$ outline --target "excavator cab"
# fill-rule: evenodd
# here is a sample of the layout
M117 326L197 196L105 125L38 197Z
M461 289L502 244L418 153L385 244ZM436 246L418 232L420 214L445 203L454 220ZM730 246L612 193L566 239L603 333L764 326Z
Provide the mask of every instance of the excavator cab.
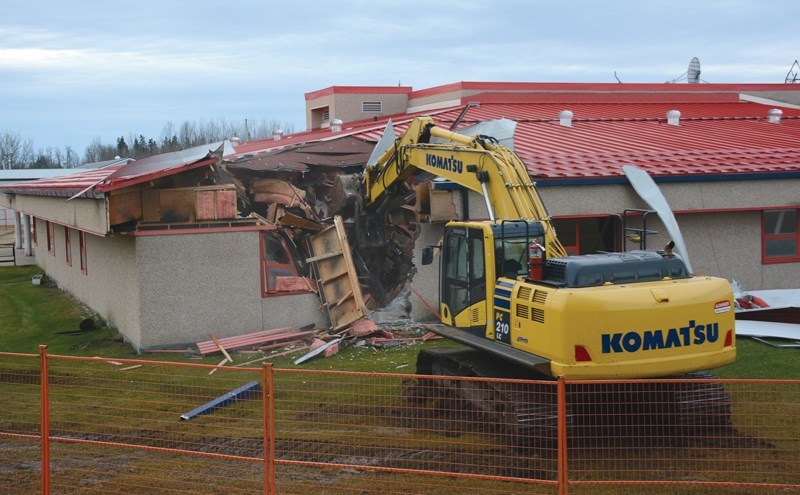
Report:
M485 336L496 284L499 277L514 279L529 276L529 244L543 239L544 229L539 221L503 221L498 223L476 222L452 222L447 225L441 249L440 266L440 312L443 323L469 332L479 336Z

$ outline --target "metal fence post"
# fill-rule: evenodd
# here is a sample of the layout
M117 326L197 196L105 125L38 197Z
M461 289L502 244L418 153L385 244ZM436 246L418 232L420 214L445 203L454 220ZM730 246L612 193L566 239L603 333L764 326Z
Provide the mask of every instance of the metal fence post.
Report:
M567 426L566 403L566 387L563 375L558 377L557 386L558 444L557 454L558 458L558 491L559 495L568 495L568 480L567 463L568 459L567 452Z
M50 491L50 448L49 435L50 431L49 416L49 379L47 345L39 345L40 363L40 384L41 402L40 406L41 410L40 426L41 430L41 491L43 495L49 495Z
M276 491L275 482L275 433L274 410L274 372L271 363L264 363L262 370L262 403L264 426L264 491L265 495L275 495Z

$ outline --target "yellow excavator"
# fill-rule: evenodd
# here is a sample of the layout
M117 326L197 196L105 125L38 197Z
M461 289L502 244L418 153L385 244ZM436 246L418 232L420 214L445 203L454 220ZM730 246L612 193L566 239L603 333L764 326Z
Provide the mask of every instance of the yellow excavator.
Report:
M736 358L733 295L729 283L721 278L693 275L669 245L664 251L638 251L567 256L525 166L515 153L488 136L467 136L438 127L430 117L415 118L401 137L357 178L356 193L364 218L379 210L396 187L420 172L429 172L484 195L489 219L447 222L441 244L423 249L422 264L431 264L436 248L440 256L440 324L433 330L472 349L422 351L418 361L418 373L442 375L514 376L518 378L564 377L568 379L597 380L680 376L729 364ZM693 388L677 387L671 400L684 403L679 421L695 423L725 423L730 405L722 386ZM514 398L501 391L499 395L513 403Z

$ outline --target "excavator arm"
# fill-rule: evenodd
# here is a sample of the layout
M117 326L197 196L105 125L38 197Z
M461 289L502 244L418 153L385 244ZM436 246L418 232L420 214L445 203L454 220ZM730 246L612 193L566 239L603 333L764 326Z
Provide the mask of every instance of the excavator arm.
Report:
M370 210L379 206L393 186L404 181L417 172L424 171L451 181L481 194L485 199L491 220L535 220L540 222L544 229L547 258L566 257L566 252L557 238L548 213L524 164L514 152L496 143L491 137L483 136L470 137L437 127L430 117L419 117L414 119L405 133L377 159L377 164L366 168L363 178L364 206ZM447 143L431 143L432 138L439 138Z

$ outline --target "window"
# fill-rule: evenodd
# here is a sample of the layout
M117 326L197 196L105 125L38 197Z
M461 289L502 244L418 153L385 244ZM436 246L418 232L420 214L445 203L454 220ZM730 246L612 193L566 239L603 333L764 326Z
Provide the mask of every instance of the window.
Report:
M614 252L618 249L616 241L618 229L613 217L564 218L552 219L558 237L568 254L572 255L596 253L602 251Z
M83 274L88 274L88 265L86 241L86 236L83 231L79 231L79 240L80 262L80 269Z
M262 261L262 295L275 294L279 292L278 289L277 278L284 276L297 276L297 272L293 263L293 259L287 248L284 240L277 236L266 233L262 235L261 242L262 251L261 255ZM286 292L280 291L281 294L291 293L291 291Z
M64 228L65 244L65 260L68 266L72 266L72 258L71 235L71 231L69 227L65 226Z
M785 209L764 211L762 218L762 262L766 264L775 263L800 262L800 216L797 209Z
M52 222L46 221L46 233L47 249L48 253L54 256L55 254L55 246L54 229L54 225Z
M36 223L37 225L37 220L35 217L31 217L31 227L32 241L34 246L38 246L37 234Z
M382 113L382 102L378 101L363 101L362 104L362 113Z

